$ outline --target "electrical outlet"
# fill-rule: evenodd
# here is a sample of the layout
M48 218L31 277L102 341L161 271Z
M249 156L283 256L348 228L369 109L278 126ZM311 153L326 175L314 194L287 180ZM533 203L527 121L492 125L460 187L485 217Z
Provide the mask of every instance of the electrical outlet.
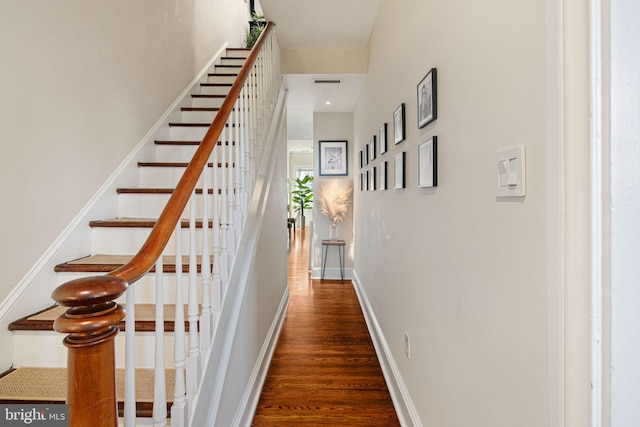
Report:
M410 339L408 333L404 333L404 349L407 359L410 359L411 357L410 346Z

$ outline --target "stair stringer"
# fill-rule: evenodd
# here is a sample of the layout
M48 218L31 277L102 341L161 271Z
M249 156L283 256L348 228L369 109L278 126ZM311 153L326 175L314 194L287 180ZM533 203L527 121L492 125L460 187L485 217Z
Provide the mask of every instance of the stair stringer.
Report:
M131 187L137 185L139 178L137 163L155 157L154 140L159 139L167 139L169 135L169 122L180 117L180 107L186 104L191 93L199 93L199 84L206 81L208 72L223 55L229 43L225 42L221 47L174 101L94 195L8 295L0 304L0 339L5 345L0 353L0 373L12 367L14 349L12 332L8 330L8 325L14 320L38 311L52 304L50 295L59 283L54 268L57 264L83 257L91 252L91 230L88 224L90 220L117 217L118 207L116 189L120 187Z
M286 275L286 211L284 205L278 210L279 203L286 199L286 164L278 159L285 158L286 130L286 90L281 87L266 143L263 149L263 160L260 166L245 225L233 266L231 270L228 289L211 349L205 360L205 369L196 398L190 411L190 426L230 426L240 410L254 410L248 401L262 385L268 364L263 362L272 356L265 348L273 351L281 323L277 319L282 316L286 306L280 302L288 295ZM264 277L263 258L272 258L281 245L280 269L270 277ZM263 303L262 309L269 311L262 314L260 325L263 331L241 329L249 319L256 319L254 303ZM265 308L262 298L270 298L270 306ZM270 201L277 209L267 209ZM260 302L256 298L256 290L260 290ZM279 326L269 328L273 323ZM254 337L253 343L247 340Z

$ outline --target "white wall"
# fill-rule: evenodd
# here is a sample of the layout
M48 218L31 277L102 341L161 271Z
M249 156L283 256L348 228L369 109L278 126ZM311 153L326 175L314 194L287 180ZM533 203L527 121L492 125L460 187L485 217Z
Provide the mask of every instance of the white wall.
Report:
M355 142L353 136L353 113L314 113L313 123L314 127L314 146L313 159L315 174L314 185L314 201L321 183L330 180L353 181L356 175L354 149ZM320 176L319 163L319 144L320 140L346 140L348 156L348 176ZM329 238L330 228L330 220L315 208L313 212L312 259L313 278L320 278L322 248L321 241ZM345 254L345 264L344 268L348 270L353 268L353 250L354 246L353 229L353 219L354 211L353 198L345 219L337 228L337 238L346 241ZM325 278L339 278L340 276L338 252L336 248L328 248Z
M638 145L640 105L640 29L637 24L640 14L640 5L634 1L611 1L611 187L611 315L611 426L634 425L640 418L640 408L637 403L638 389L640 382L640 369L637 364L640 359L640 292L638 286L640 271L638 256L640 252L640 171L638 167Z
M407 139L398 145L389 144L389 151L372 163L392 160L394 154L406 150L408 189L355 193L354 223L355 273L368 298L423 425L450 427L477 426L508 427L539 427L549 424L548 382L546 144L546 3L505 0L446 2L407 0L383 0L371 39L368 82L354 115L353 153L357 153L384 122L391 124L393 111L405 102ZM495 176L494 155L498 150L525 144L527 159L527 197L516 199L496 199L494 194ZM438 120L422 129L416 128L416 85L432 66L438 69ZM435 134L438 138L438 188L417 189L417 145ZM404 357L404 332L411 337L411 360Z
M0 301L4 300L54 241L178 95L225 42L238 47L247 22L248 6L241 0L197 0L190 2L171 0L114 1L108 2L69 0L42 2L29 0L20 2L1 2L0 7L0 140L5 161L0 171L0 180L3 184L3 209L0 215L0 256L3 278L0 284Z

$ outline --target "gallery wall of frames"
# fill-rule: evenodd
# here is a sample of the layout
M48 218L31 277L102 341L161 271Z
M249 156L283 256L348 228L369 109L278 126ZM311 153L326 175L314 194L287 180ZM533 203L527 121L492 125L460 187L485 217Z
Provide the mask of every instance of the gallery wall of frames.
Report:
M426 188L437 186L437 164L438 138L434 134L422 139L414 146L407 145L406 138L406 103L402 103L391 113L391 125L385 122L376 130L358 153L359 177L359 183L358 187L360 191L384 191L390 189L398 190L406 188L414 183L419 187ZM437 68L431 68L419 82L416 89L417 128L424 128L437 119ZM407 161L417 161L417 177L407 177ZM398 145L401 150L392 156L387 154L390 150L390 144Z

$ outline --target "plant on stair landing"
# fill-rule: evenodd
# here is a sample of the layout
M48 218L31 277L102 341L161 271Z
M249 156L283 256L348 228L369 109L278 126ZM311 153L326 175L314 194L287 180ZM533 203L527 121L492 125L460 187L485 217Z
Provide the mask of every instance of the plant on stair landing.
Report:
M266 26L266 22L264 19L264 15L261 13L254 12L252 16L252 20L249 22L250 26L245 35L243 41L243 46L246 48L252 48L255 44Z
M312 209L313 193L310 185L314 178L308 175L301 178L295 178L294 180L296 188L292 193L292 201L294 204L294 211L300 213L300 227L304 230L305 222L304 209Z

